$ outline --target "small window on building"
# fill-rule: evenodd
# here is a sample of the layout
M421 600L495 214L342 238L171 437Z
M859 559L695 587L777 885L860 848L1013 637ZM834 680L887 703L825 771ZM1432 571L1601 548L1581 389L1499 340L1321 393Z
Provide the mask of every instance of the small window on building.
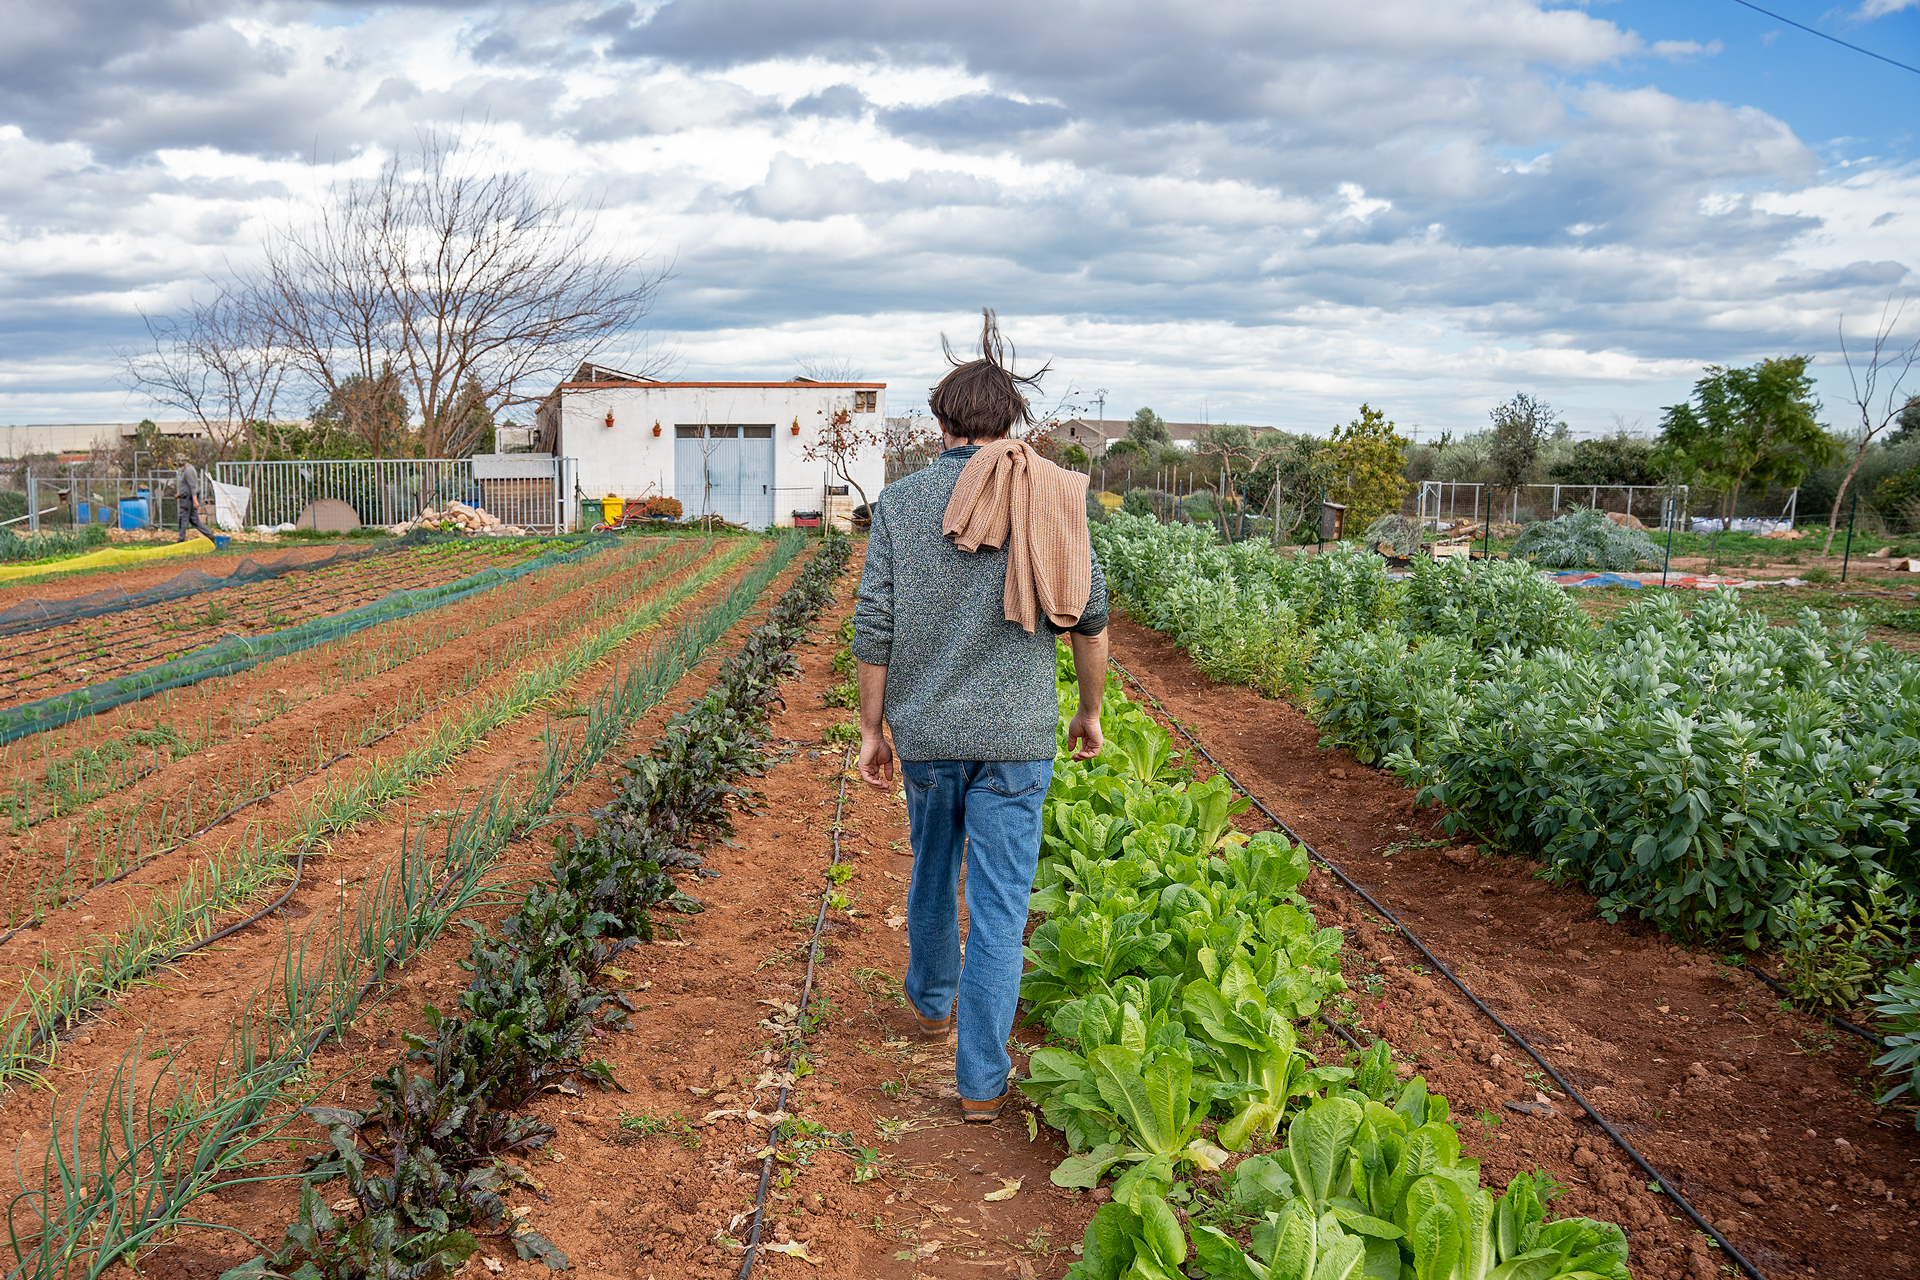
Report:
M875 412L877 408L877 390L857 390L854 394L854 412Z
M731 424L716 424L708 427L710 437L717 439L733 439L739 437L739 428Z
M768 439L772 438L774 431L772 424L759 424L757 425L746 425L742 428L745 438L752 439Z
M699 439L702 434L702 427L697 424L677 424L675 428L675 435L677 439Z

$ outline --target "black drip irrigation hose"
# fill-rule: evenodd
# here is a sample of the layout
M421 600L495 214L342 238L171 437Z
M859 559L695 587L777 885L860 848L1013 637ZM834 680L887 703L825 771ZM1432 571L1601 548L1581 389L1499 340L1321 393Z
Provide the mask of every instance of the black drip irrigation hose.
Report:
M66 909L80 904L95 891L120 881L193 842L245 809L262 803L324 772L348 757L372 747L447 705L459 695L449 695L412 717L373 737L348 748L302 774L289 779L276 788L242 801L221 813L169 846L93 885L79 895L58 904L57 909ZM0 937L1 946L25 929L40 927L44 917L26 921Z
M1179 719L1173 716L1142 682L1114 658L1111 663L1193 744L1215 770L1252 803L1263 815L1384 918L1506 1036L1528 1054L1585 1113L1698 1228L1710 1236L1749 1280L1768 1279L1710 1222L1689 1203L1611 1123L1607 1121L1547 1059L1485 1003L1396 916L1365 889L1310 844L1242 784Z
M92 892L122 880L201 837L245 809L264 802L324 772L348 757L376 745L404 729L415 725L465 695L463 690L448 695L385 731L352 746L271 790L242 801L215 817L169 846L93 885L75 897L59 903L55 909L66 909L82 903ZM28 920L0 936L0 947L26 929L39 927L44 917ZM120 785L131 785L163 766L157 766Z
M1816 1014L1808 1016L1823 1017L1826 1021L1879 1047L1885 1047L1884 1038L1845 1019ZM1793 1000L1793 994L1789 988L1750 962L1746 962L1744 967L1769 987L1778 993Z
M769 1135L753 1211L751 1230L738 1280L749 1280L760 1243L764 1211L780 1128L785 1124L784 1114L790 1085L782 1084L774 1111L782 1118ZM787 1074L791 1073L795 1056L804 1043L804 1023L814 981L820 936L823 931L833 886L830 877L828 887L824 891L809 947L809 959L787 1060ZM843 756L831 836L831 849L828 872L840 863L840 823L844 808L848 773L854 758L854 744L849 744Z

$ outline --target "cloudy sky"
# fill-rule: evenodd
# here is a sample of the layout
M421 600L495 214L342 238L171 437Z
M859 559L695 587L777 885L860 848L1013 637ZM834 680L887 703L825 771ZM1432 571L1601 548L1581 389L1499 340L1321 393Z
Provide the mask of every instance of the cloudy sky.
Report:
M326 4L201 0L0 0L0 422L103 421L147 411L119 382L115 352L138 341L141 311L165 313L253 254L264 227L307 210L337 177L368 172L427 128L454 130L597 205L606 242L674 264L651 333L693 378L784 377L802 357L848 358L908 409L940 373L939 333L965 337L980 304L995 305L1024 356L1054 361L1049 391L1089 410L1102 387L1110 418L1148 403L1169 419L1246 421L1322 431L1366 400L1425 433L1476 429L1491 404L1521 388L1548 397L1583 434L1656 421L1705 365L1801 350L1819 355L1830 421L1845 421L1834 326L1870 327L1888 296L1917 295L1906 328L1920 331L1920 76L1837 46L1731 0L1371 0L1358 4L1228 0L926 3L882 0ZM1765 9L1920 67L1920 0L1768 0Z

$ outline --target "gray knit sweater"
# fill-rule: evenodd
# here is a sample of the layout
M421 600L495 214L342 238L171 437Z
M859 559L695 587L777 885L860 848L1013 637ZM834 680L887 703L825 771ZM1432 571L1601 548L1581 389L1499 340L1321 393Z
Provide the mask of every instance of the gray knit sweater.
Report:
M888 667L884 713L899 758L912 762L942 760L1028 761L1054 758L1059 707L1055 689L1055 639L1059 632L1043 619L1032 636L1004 618L1005 549L962 552L941 532L945 510L973 445L947 450L927 467L886 487L876 501L856 610L853 652L863 662ZM1094 636L1107 626L1108 596L1098 557L1094 557L1088 606L1073 631Z

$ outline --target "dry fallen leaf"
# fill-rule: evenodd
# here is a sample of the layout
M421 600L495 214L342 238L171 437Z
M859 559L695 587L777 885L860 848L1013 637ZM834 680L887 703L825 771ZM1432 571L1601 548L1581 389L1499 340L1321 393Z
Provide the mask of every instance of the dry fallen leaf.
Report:
M791 1241L783 1244L779 1243L769 1244L762 1246L769 1251L795 1257L815 1266L821 1265L821 1260L809 1254L806 1249L806 1242L796 1241Z
M483 1264L490 1273L497 1274L504 1272L505 1268L501 1262L490 1256L482 1257Z
M985 1194L982 1199L989 1202L1005 1201L1011 1198L1020 1190L1023 1179L1009 1179L1001 1178L1002 1185L1001 1189Z
M328 1209L337 1214L349 1213L358 1207L358 1200L352 1197L346 1197L331 1203Z

